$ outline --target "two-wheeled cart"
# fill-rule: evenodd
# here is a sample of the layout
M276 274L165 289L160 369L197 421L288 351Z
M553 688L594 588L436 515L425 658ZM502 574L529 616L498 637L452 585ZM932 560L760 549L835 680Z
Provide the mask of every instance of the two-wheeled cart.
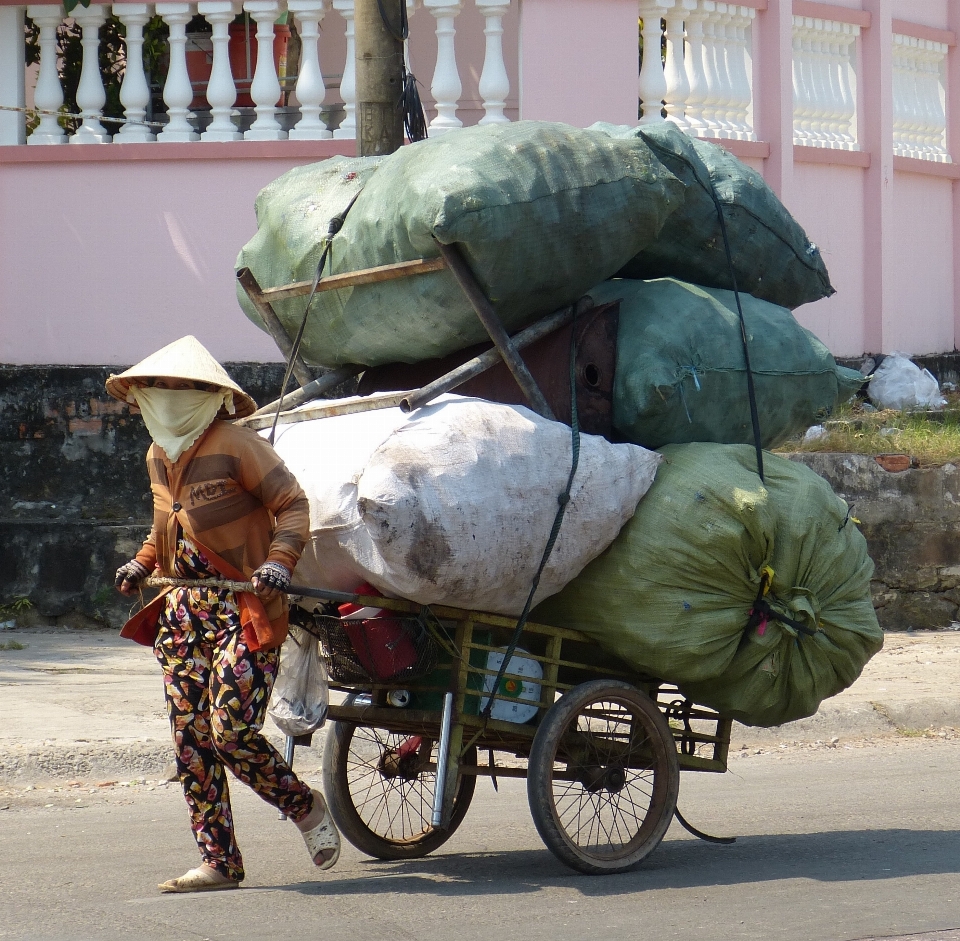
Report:
M375 858L395 860L425 856L449 840L466 815L479 777L526 777L529 804L535 825L548 848L568 866L588 874L625 872L638 866L659 844L675 815L681 771L725 772L732 721L686 699L676 688L631 671L577 631L527 622L520 645L501 669L515 623L511 618L438 606L428 608L402 600L317 591L329 600L382 609L381 624L355 621L325 614L300 612L296 622L318 637L329 667L332 688L346 694L341 703L331 705L323 752L323 786L334 818L343 835L361 851ZM362 639L388 626L391 638L383 649L403 649L405 666L391 677L376 676L376 651L365 657Z
M323 763L324 789L337 826L359 850L380 859L424 857L449 839L466 815L479 777L525 777L533 819L547 847L566 864L585 873L616 873L634 868L658 846L674 816L700 837L676 810L680 770L725 772L732 721L685 698L676 688L634 670L604 653L594 641L579 632L527 622L517 651L512 651L516 621L497 615L319 589L303 589L304 596L330 603L325 614L299 609L298 624L318 637L328 661L332 688L346 694L342 702L331 705ZM440 258L420 259L321 278L322 260L316 279L262 290L250 269L240 269L237 277L302 387L242 421L253 428L394 406L410 412L453 390L509 403L522 401L545 418L562 420L595 434L609 433L619 304L594 305L589 296L509 336L456 245L437 245ZM438 361L426 375L418 367L371 372L365 395L306 406L307 402L366 368L348 365L314 379L272 306L275 302L307 295L304 320L315 292L434 273L446 268L455 277L489 336L493 347L450 362ZM366 621L336 617L336 603L371 606L391 615ZM553 368L569 356L570 370Z

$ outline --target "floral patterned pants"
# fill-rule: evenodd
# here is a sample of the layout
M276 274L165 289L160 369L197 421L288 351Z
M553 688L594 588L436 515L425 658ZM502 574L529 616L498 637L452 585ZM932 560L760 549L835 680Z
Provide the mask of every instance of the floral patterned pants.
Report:
M192 829L204 863L238 882L244 878L242 858L236 843L225 768L295 822L312 810L313 794L260 733L278 667L278 650L250 652L244 641L235 604L229 592L192 587L169 592L154 651L163 670L166 702L175 744L178 773L189 810Z

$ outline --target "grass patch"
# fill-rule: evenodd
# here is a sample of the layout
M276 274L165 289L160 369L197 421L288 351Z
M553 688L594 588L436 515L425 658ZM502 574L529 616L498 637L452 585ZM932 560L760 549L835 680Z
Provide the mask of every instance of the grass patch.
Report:
M0 604L0 618L24 613L33 607L32 602L26 597L20 597L8 603Z
M832 418L824 422L825 434L815 440L794 439L777 448L776 452L839 452L872 455L891 453L911 455L915 466L939 466L950 463L960 463L960 395L948 394L948 406L938 412L913 412L889 410L871 410L859 402L840 406Z
M5 651L22 650L26 649L25 645L15 641L7 641L3 642L0 642L0 651Z

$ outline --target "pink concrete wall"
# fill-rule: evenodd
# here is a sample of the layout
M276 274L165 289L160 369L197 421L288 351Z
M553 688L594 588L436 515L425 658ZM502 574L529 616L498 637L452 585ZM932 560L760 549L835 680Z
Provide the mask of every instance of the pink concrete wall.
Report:
M354 153L352 140L308 145L302 143L42 148L0 148L0 363L128 363L174 337L193 331L222 359L278 359L273 343L242 318L233 296L233 265L238 250L255 231L253 201L259 189L291 166L337 152ZM891 74L891 18L960 31L960 0L834 0L834 5L871 14L861 38L861 155L793 148L790 45L791 0L765 0L754 25L756 125L762 145L740 146L747 163L761 171L823 252L839 294L799 310L797 315L840 356L904 348L914 353L952 350L960 327L960 204L953 179L894 165L892 142ZM635 0L515 0L505 23L504 45L516 108L508 114L586 126L598 120L635 124L637 100L637 9ZM483 59L483 18L469 2L457 20L457 48L463 86L462 120L469 125L481 117L477 86ZM434 17L421 7L412 20L411 57L427 106L436 48ZM342 18L331 9L324 21L320 59L333 87L345 53ZM955 48L950 54L948 106L951 150L960 159L960 123L953 118L960 100L960 59ZM517 32L524 66L518 69Z
M89 162L0 164L0 362L23 364L129 364L177 337L193 332L219 359L276 361L280 356L271 339L251 324L241 312L234 294L234 263L239 249L255 232L254 198L262 187L302 160L267 159L242 161Z
M891 10L893 18L941 29L948 29L949 13L948 4L957 0L891 0Z
M636 124L638 116L638 6L636 0L521 0L520 59L520 117L526 119L562 121L582 128L599 121Z
M800 307L795 313L801 324L811 330L838 356L856 356L864 352L863 339L864 272L862 246L864 214L862 197L863 173L862 168L797 164L794 171L795 190L801 196L790 209L810 239L818 245L837 293L831 297Z
M953 349L955 344L953 325L953 287L951 279L944 275L952 270L954 254L953 229L952 181L924 175L897 172L893 197L895 225L890 235L894 245L893 295L885 328L884 353L896 350L917 355Z

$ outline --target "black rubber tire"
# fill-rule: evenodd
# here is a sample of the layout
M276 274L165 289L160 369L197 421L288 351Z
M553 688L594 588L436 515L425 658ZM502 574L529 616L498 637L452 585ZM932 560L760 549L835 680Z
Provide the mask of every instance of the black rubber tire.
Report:
M565 694L548 710L535 735L528 765L527 788L531 814L541 838L554 855L571 868L586 874L620 873L635 869L659 844L670 825L676 807L680 770L676 747L669 726L656 704L646 695L624 681L596 680L581 684ZM572 773L576 779L569 780L555 775Z
M447 829L434 829L430 822L436 779L435 771L421 772L409 780L399 775L387 777L382 770L384 757L412 736L381 729L341 722L330 723L324 745L322 776L324 791L333 818L342 835L361 852L378 859L395 860L418 858L428 855L449 840L465 817L476 787L476 776L462 774L458 779L452 819ZM465 764L476 765L476 748L471 748L462 759ZM430 755L436 763L436 745L434 741Z

